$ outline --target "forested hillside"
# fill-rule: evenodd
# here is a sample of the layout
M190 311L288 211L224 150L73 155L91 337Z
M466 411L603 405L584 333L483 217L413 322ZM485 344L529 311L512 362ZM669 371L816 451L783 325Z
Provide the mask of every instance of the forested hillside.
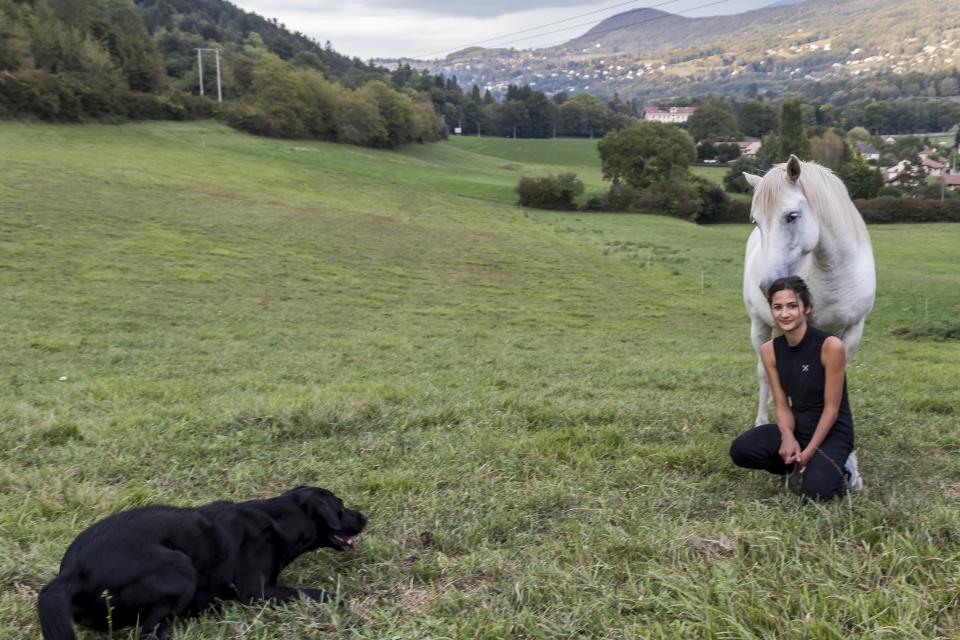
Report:
M391 149L406 143L432 141L444 134L443 123L434 112L429 98L414 91L400 91L390 86L388 71L342 55L275 21L242 10L223 0L143 0L136 4L129 0L0 0L0 116L71 122L134 119L180 119L220 114L234 127L263 135L315 138ZM197 49L219 49L223 104L217 102L217 71L213 51L203 57L205 98L197 97L199 80Z
M327 75L343 79L349 84L360 84L372 74L377 75L383 71L367 65L357 58L352 59L333 50L329 42L323 46L300 32L290 31L284 24L241 9L224 0L134 0L142 14L144 24L163 56L167 73L177 86L196 87L196 49L202 47L226 48L225 62L229 67L234 57L243 58L244 46L251 42L251 34L255 34L253 41L279 57L296 65L311 67L322 71ZM205 81L212 88L214 79L211 75Z

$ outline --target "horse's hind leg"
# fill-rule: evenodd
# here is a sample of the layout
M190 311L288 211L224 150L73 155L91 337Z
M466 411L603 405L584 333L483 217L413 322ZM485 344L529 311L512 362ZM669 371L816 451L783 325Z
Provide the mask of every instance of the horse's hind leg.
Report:
M770 391L770 387L769 380L762 362L758 358L757 370L759 385L759 397L757 413L754 425L758 426L769 423L768 414L768 402Z
M857 349L863 334L865 321L862 320L856 324L849 327L839 336L844 345L846 358L847 362L849 363Z
M771 338L771 328L764 323L752 317L751 322L751 340L758 357L757 362L757 373L759 385L759 399L757 413L754 424L757 426L768 423L768 401L770 393L770 383L765 369L759 355L762 345Z

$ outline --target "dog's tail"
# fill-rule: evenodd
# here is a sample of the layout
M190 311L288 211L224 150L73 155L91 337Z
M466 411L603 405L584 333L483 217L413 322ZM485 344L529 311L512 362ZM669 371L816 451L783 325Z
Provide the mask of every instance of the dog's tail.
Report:
M42 589L38 598L38 611L41 627L43 640L76 640L72 625L72 608L71 604L74 594L74 589L69 582L60 578L53 580Z

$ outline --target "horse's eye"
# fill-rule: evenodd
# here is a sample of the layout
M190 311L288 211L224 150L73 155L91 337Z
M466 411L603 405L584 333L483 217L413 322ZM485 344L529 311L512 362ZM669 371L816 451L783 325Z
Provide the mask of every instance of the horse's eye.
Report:
M797 212L790 212L786 217L786 221L789 222L793 222L797 220L800 216L801 215Z

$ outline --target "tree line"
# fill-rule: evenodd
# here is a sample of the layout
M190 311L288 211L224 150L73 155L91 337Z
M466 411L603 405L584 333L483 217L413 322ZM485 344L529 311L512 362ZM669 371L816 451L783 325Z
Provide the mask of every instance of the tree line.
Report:
M901 136L891 140L887 129L880 126L866 127L886 120L871 120L871 117L895 119L905 114L924 114L934 119L924 121L940 131L960 124L960 103L872 102L864 111L868 119L854 117L853 108L844 109L821 103L813 103L799 97L786 100L779 105L757 100L738 101L714 97L703 101L685 125L697 144L697 154L700 159L730 160L732 153L721 141L746 137L760 138L762 145L756 157L736 158L724 182L729 191L746 193L749 189L741 175L743 171L762 172L793 154L805 160L813 160L835 171L845 181L852 197L865 199L883 195L924 195L928 185L918 154L926 144L922 136ZM879 168L891 166L906 161L897 188L885 188ZM859 143L870 143L881 154L878 160L868 162L858 150ZM934 151L948 157L949 148ZM884 136L876 135L883 130Z
M638 106L636 100L625 102L616 94L609 101L584 92L571 96L562 92L549 96L528 86L509 85L501 100L496 100L489 89L482 91L475 83L469 91L464 91L455 76L449 77L418 70L402 64L391 76L392 85L398 89L409 89L428 95L435 110L443 119L451 132L459 128L464 135L485 135L523 138L574 137L601 137L609 131L621 128L636 119Z
M750 203L730 200L726 192L745 193L750 191L742 172L761 173L792 155L832 168L843 181L852 197L868 210L876 221L957 220L958 204L942 204L940 200L960 199L939 185L929 183L918 155L925 147L931 158L940 154L945 161L960 148L960 127L950 144L938 150L929 148L929 140L916 136L881 139L860 126L850 130L819 124L805 126L806 115L818 108L799 99L786 100L779 108L760 102L732 103L723 98L712 98L703 103L684 125L640 122L607 133L597 145L604 178L611 183L606 192L588 198L581 206L577 201L585 187L574 173L520 179L517 189L521 206L563 210L652 211L670 214L699 223L745 220ZM723 180L725 190L691 173L689 167L696 157L704 158L706 148L713 158L728 152L733 159ZM897 187L886 186L876 160L868 161L857 145L870 142L882 152L880 162L896 163L902 159ZM721 142L743 136L743 127L762 136L763 144L757 156L740 156L738 145ZM907 195L927 203L910 207L910 215L899 216L890 200Z

